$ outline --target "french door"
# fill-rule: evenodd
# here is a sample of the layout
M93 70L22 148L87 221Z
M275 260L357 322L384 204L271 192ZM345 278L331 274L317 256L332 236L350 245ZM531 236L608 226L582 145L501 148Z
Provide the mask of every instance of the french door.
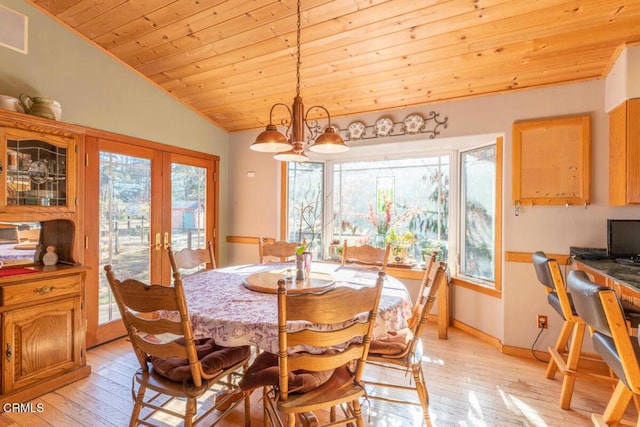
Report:
M178 250L186 247L199 248L211 240L217 253L216 233L217 223L217 185L215 181L218 162L214 156L196 156L173 152L146 146L140 146L102 138L87 138L86 186L85 215L86 232L85 263L92 268L86 286L87 340L88 347L125 335L118 309L104 274L104 266L110 264L119 279L134 278L147 283L170 284L171 272L166 249Z

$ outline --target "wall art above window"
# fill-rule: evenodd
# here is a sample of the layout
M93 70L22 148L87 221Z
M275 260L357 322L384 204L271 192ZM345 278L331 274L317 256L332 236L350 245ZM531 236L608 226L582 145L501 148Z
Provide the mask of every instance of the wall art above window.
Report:
M434 139L439 134L441 129L446 129L448 125L448 117L439 118L439 113L432 111L425 117L417 113L410 114L400 121L396 122L391 118L387 116L380 117L373 124L368 125L361 121L355 121L350 123L346 129L339 129L334 126L334 129L346 140L352 141L357 140L390 137L406 135L426 134L430 139Z

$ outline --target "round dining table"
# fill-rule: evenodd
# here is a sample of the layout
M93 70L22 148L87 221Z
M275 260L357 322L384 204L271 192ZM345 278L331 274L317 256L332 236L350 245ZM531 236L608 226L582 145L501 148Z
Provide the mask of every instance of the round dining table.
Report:
M269 272L286 276L292 268L295 276L295 268L293 264L274 263L233 266L223 268L199 271L182 277L187 304L195 338L213 337L219 346L234 346L253 345L267 352L278 353L277 297L275 291L252 287L249 279L257 277ZM373 336L375 338L385 336L387 332L401 329L407 326L407 320L411 317L412 303L406 287L398 280L386 274ZM377 272L360 268L344 267L337 264L315 262L312 267L311 273L333 278L332 286L374 286ZM175 314L164 312L163 317L174 318Z

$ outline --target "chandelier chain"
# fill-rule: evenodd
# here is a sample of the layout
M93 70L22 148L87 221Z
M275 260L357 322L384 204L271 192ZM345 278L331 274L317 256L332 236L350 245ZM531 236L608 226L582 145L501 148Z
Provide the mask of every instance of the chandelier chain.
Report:
M300 76L301 62L300 46L301 30L301 11L300 13L301 5L301 0L297 0L297 21L296 40L297 54L296 52L297 57L296 74L296 94L299 98L300 94L300 80L301 80Z

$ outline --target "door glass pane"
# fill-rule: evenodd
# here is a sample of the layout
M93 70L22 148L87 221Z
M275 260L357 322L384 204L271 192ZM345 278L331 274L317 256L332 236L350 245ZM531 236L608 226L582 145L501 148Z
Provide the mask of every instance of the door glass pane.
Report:
M172 250L176 251L185 248L206 248L206 217L205 213L206 201L206 183L207 169L199 167L175 163L172 163L171 188L171 225L172 233L171 240Z
M461 220L462 224L461 241L461 253L460 272L465 275L486 281L493 282L495 278L495 235L496 165L496 149L493 145L462 153L461 157L462 183L462 211Z
M112 265L120 278L134 278L145 282L149 282L150 250L149 232L151 205L151 160L107 152L100 152L100 194L99 198L100 226L100 272L108 264ZM99 325L121 317L104 274L99 274Z

